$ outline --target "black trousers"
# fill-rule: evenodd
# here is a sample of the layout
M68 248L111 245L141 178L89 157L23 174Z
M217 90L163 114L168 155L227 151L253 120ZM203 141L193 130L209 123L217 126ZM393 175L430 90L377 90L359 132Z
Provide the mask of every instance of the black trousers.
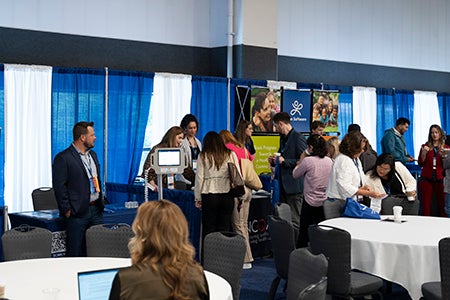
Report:
M202 239L208 234L212 232L228 231L232 231L232 214L234 207L234 198L227 193L222 194L202 194Z
M323 206L316 207L310 206L304 199L302 206L300 217L300 223L299 236L297 240L297 248L307 247L309 242L308 228L310 225L317 224L325 220Z

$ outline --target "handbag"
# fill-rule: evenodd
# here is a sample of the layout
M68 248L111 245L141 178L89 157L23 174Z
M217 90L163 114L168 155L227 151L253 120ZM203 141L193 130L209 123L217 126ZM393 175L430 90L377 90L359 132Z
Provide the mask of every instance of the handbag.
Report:
M243 196L245 193L245 183L236 166L233 162L228 162L228 169L230 181L230 187L229 194L234 197L234 198Z
M365 205L358 202L351 198L346 198L346 202L342 216L347 217L355 218L368 219L381 219L380 214L375 211L369 207Z
M247 151L245 151L246 155L246 158L243 158L240 160L241 166L242 175L246 186L251 189L254 190L260 190L262 187L262 183L259 177L254 168L253 162L249 159L248 159L247 155Z

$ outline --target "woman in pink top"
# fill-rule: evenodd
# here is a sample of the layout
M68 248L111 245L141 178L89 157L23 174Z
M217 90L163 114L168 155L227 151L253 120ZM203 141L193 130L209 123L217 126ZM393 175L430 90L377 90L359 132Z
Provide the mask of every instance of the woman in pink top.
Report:
M297 247L307 247L309 242L308 229L309 225L313 224L317 224L324 220L323 203L326 199L326 189L331 171L332 165L332 160L327 155L327 148L325 140L320 135L312 134L307 140L308 148L302 153L298 162L293 171L293 178L299 178L304 175L304 189L303 193L304 199L301 210L299 235L297 243Z
M232 222L234 231L244 237L246 242L246 252L244 260L244 264L243 268L248 269L252 267L251 263L253 259L249 241L248 224L248 219L251 197L252 199L252 193L251 188L245 187L246 192L243 196L239 198L235 198L235 205L232 216ZM238 141L229 130L223 130L218 133L224 142L226 147L235 153L238 159L240 166L241 159L246 158L253 160L253 158L243 144Z

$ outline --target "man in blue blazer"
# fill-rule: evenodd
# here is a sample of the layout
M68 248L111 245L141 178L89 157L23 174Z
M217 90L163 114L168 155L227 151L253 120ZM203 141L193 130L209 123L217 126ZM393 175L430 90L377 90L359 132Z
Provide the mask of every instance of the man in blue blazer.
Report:
M303 194L303 178L295 179L293 178L292 173L301 154L307 149L307 145L305 137L296 131L294 129L290 123L289 113L281 112L274 115L273 119L275 130L281 134L280 147L279 151L280 155L278 158L280 180L280 201L288 204L291 208L293 227L297 238L300 221L301 203ZM270 157L269 162L274 165L274 157Z
M73 143L66 149L56 155L53 164L53 186L58 204L60 215L65 218L66 232L66 256L86 256L85 233L90 226L103 223L103 211L104 207L103 196L101 191L100 170L98 159L96 154L92 149L96 139L93 122L79 122L73 126Z

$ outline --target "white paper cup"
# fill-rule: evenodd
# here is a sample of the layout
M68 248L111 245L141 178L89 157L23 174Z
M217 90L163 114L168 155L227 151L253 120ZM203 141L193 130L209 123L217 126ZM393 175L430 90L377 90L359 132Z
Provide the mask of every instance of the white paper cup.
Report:
M402 206L395 206L393 207L394 219L396 221L401 221L402 212L403 208Z

